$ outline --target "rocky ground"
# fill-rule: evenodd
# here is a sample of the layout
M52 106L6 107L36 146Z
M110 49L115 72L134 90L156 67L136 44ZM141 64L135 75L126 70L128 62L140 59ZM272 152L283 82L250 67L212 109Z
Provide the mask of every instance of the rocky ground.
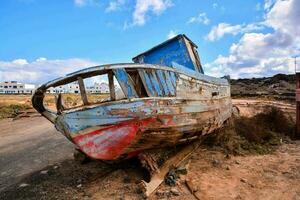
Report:
M236 97L238 98L243 97L250 98L248 97L257 98L262 98L280 100L291 101L295 101L295 88L296 82L295 75L278 74L272 77L257 78L245 79L230 79L232 97Z

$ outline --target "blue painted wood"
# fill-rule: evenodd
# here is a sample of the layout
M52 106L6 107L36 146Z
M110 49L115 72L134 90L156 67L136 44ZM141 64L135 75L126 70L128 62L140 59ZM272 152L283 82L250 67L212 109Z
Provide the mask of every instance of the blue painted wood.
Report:
M191 77L196 79L199 80L209 83L215 84L217 85L221 85L228 86L229 84L228 80L223 78L218 78L210 76L203 74L197 72L187 68L184 66L180 65L176 63L173 63L173 67L175 68L178 73L184 74Z
M158 96L163 96L163 92L159 81L155 72L155 70L148 70L145 72L149 75L152 85L155 88L155 92L156 90Z
M164 73L166 79L166 83L169 91L170 96L175 96L176 94L176 85L175 87L173 86L177 84L176 83L176 81L174 85L173 83L172 82L170 75L168 71L164 71L163 73Z
M169 74L170 79L169 79L174 87L175 91L176 90L177 84L177 75L173 72L169 71L165 71L165 73Z
M148 76L148 72L147 74L144 69L140 69L138 70L139 72L139 76L140 74L142 81L143 79L143 83L149 97L153 97L157 96L157 92L156 92L154 87L153 87L149 74Z
M106 73L106 70L112 69L123 68L129 68L134 69L132 68L141 69L159 69L166 70L171 72L175 71L179 73L182 73L186 75L191 76L194 78L208 82L212 81L214 84L228 86L229 84L227 80L225 79L216 78L210 77L206 75L198 73L197 72L193 70L189 70L185 67L180 65L176 62L172 63L172 68L165 66L160 66L149 64L148 64L126 63L105 65L102 65L88 68L74 72L63 77L58 78L48 82L38 88L43 90L52 87L54 87L65 84L75 81L77 81L77 76L81 76L83 77L88 73L98 73L100 74L104 72ZM69 81L65 82L67 78Z
M163 90L164 96L170 96L170 92L169 87L167 83L169 81L165 76L164 72L161 70L156 70L156 73L160 84Z
M142 61L142 63L157 64L163 65L167 66L172 67L172 63L175 62L184 66L190 69L195 70L194 64L191 59L186 47L184 40L181 38L178 40L173 40L164 45L159 47L152 51L146 52L147 53L141 55L140 61Z
M76 134L85 129L99 126L115 124L126 121L130 120L147 118L150 117L154 117L161 114L166 115L180 114L191 113L197 113L204 112L210 110L216 109L216 106L216 105L208 105L206 101L201 101L203 100L189 102L188 104L183 104L182 101L175 98L171 99L164 99L158 100L154 99L144 100L140 99L136 99L131 102L127 102L121 103L117 102L109 105L99 105L95 107L90 108L86 108L82 110L73 111L59 116L57 120L57 124L63 124L67 132L72 134ZM230 99L228 99L226 105L230 103ZM218 106L224 106L222 103ZM166 101L168 103L162 103ZM180 113L178 109L178 108L180 108ZM124 111L129 111L127 112L121 112Z
M99 106L79 111L75 111L65 114L63 118L64 124L67 124L68 131L72 133L76 133L81 130L92 127L97 126L112 124L133 119L138 115L136 114L145 115L150 114L149 110L142 109L144 104L144 101L134 101L136 102L131 102L120 104L116 104ZM124 109L128 110L128 113L124 114L113 114L113 110L119 110Z
M115 76L119 83L125 95L129 98L138 97L138 96L133 86L133 84L124 68L120 68L118 69L114 69L113 71L115 75Z

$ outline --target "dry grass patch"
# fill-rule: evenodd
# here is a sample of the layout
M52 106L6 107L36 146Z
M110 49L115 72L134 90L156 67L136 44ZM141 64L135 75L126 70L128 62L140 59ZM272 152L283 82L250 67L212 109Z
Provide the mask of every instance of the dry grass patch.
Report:
M8 118L12 118L16 117L19 113L27 109L31 108L31 106L27 104L8 104L10 105L4 104L0 104L0 119Z
M262 154L269 153L275 150L282 142L288 141L295 138L295 122L291 119L286 117L282 111L274 107L267 107L263 112L249 118L247 117L234 117L228 121L226 125L222 128L218 130L214 133L209 135L205 138L204 143L208 146L214 148L220 148L228 154L242 155L247 154Z

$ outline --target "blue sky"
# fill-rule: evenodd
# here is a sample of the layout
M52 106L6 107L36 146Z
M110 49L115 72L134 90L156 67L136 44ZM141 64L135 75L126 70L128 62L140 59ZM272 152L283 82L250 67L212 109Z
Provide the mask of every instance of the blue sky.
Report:
M174 35L184 33L198 45L202 63L207 74L217 76L229 74L234 78L268 76L278 73L293 73L293 61L291 57L299 54L299 27L294 30L293 26L299 26L300 4L295 0L286 1L264 0L251 0L245 1L233 0L91 0L4 0L0 2L0 81L10 79L35 83L41 83L87 66L106 63L131 62L131 58Z

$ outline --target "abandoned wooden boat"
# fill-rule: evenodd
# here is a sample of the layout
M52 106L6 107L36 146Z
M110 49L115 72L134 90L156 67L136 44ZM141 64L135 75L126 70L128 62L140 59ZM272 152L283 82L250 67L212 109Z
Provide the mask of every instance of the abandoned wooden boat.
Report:
M56 129L60 131L84 153L93 159L108 160L125 159L137 155L144 150L176 145L189 142L220 127L231 115L231 109L230 86L227 80L204 75L195 44L184 35L179 35L133 58L134 63L124 64L110 64L92 67L81 70L49 82L39 87L35 92L32 98L33 107L55 125ZM48 88L64 85L78 80L83 105L69 109L64 108L60 93L56 102L57 111L53 112L45 108L43 101ZM110 99L99 103L90 103L85 88L84 79L104 74L108 76ZM116 79L125 95L123 99L116 99L115 83Z

